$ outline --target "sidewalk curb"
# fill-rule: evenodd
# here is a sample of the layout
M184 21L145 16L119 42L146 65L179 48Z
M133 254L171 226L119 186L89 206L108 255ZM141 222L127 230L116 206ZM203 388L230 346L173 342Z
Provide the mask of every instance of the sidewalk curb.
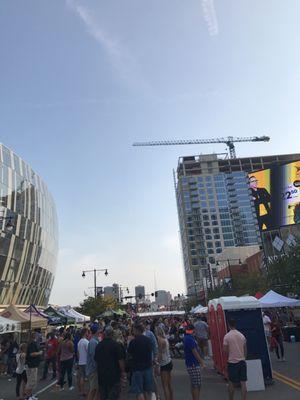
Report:
M44 392L50 388L57 383L57 380L55 380L45 387L41 389L33 395L36 396Z

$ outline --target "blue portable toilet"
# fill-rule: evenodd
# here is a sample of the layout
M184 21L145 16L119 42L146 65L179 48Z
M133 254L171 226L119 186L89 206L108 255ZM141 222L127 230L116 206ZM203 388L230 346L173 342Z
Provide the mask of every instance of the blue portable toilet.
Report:
M236 321L237 329L246 337L247 343L247 360L261 360L262 368L265 382L272 380L272 370L268 345L265 334L260 303L255 297L249 296L236 297L234 296L230 296L226 297L222 297L214 301L218 303L219 314L223 312L224 314L224 320L225 324L229 319L233 319ZM223 338L226 332L220 337L220 345L222 344ZM228 330L226 323L226 331ZM223 326L223 321L220 322Z

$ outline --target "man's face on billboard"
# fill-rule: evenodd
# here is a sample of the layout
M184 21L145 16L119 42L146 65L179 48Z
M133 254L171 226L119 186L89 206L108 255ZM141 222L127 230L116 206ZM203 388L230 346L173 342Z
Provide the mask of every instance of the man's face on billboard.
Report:
M250 180L250 188L255 189L257 188L258 184L258 179L257 181L256 177L251 177Z

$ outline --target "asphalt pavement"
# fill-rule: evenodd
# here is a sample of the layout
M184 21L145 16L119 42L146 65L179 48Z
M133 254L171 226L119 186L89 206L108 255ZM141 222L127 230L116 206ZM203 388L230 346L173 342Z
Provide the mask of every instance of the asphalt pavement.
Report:
M265 391L257 392L252 392L247 395L250 400L299 400L300 396L300 343L290 344L292 343L285 343L287 362L277 362L274 354L271 355L274 373L274 384L267 387ZM215 400L227 400L227 385L223 378L215 372L211 362L207 362L207 367L203 372L203 386L201 398ZM189 381L183 360L173 360L174 364L173 377L174 399L187 400L191 398L189 390ZM40 382L36 391L39 400L73 400L80 399L77 390L69 392L67 388L63 391L59 391L55 385L55 381ZM0 377L0 400L11 400L15 399L14 391L15 385L15 380L9 381L4 377ZM126 391L122 395L122 400L132 400L135 398ZM163 399L161 387L160 387L161 396ZM240 398L238 392L236 399Z

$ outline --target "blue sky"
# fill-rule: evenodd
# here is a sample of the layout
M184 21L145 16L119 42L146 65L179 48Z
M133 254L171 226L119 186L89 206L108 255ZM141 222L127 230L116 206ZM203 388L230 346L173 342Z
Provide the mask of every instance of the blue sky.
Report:
M178 156L224 150L224 145L156 148L134 148L130 145L137 140L151 140L169 138L206 138L230 135L243 136L269 134L271 143L237 145L239 156L296 152L296 141L300 120L299 106L300 100L299 1L263 1L179 0L44 0L2 0L0 16L0 140L24 158L45 180L56 201L60 224L60 247L58 268L51 300L56 303L78 303L92 284L92 277L81 280L82 267L109 267L108 279L99 273L98 283L108 285L115 281L132 288L137 284L145 284L149 293L154 290L154 270L157 278L157 288L170 290L175 294L184 290L172 169L176 168Z

